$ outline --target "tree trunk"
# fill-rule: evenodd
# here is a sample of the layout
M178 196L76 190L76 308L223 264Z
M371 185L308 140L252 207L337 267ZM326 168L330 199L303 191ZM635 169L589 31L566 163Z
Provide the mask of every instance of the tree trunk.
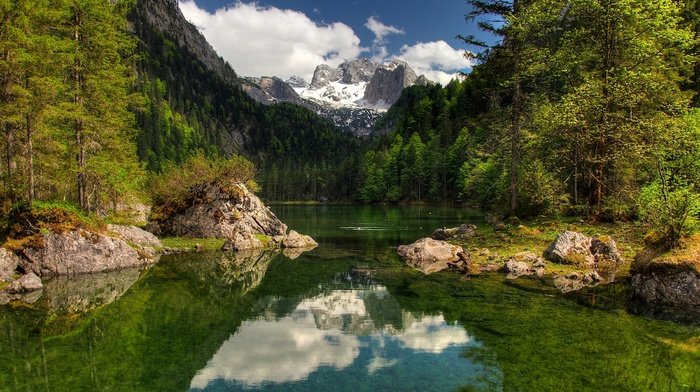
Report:
M27 150L28 159L27 157L28 173L28 200L29 208L31 209L33 205L35 199L34 178L33 153L32 130L31 116L27 113L26 118L27 142Z
M520 139L522 115L523 93L521 88L520 73L520 60L521 50L519 38L512 36L513 72L513 101L511 111L512 120L510 133L511 143L511 154L509 175L510 187L510 216L516 216L518 204L518 193L519 189L518 176L518 171L520 163ZM519 10L518 0L513 0L513 6L514 14L518 16Z

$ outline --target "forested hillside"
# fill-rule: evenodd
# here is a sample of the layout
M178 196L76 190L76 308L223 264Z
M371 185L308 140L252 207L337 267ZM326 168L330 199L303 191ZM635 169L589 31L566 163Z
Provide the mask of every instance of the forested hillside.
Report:
M366 153L363 165L364 182L359 195L365 202L390 201L423 201L468 203L519 215L558 213L589 214L608 219L639 217L680 227L697 213L700 152L699 114L693 107L697 43L696 2L656 1L652 2L579 0L575 1L535 0L510 2L469 0L474 10L466 19L502 39L492 47L472 37L461 37L466 43L483 50L474 56L480 62L463 82L454 82L445 87L410 88L384 120L397 125L379 150Z

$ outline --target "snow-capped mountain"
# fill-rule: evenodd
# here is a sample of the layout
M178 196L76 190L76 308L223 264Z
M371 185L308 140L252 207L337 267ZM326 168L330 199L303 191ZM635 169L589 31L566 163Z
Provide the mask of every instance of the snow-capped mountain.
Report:
M286 88L279 84L283 82L277 78L245 78L245 90L250 96L264 104L286 102L305 106L330 120L342 129L360 136L370 135L376 121L399 97L403 89L416 84L424 85L430 82L423 76L419 76L404 62L395 60L387 64L380 64L368 59L360 59L345 62L336 68L332 68L324 64L317 66L310 84L295 75L286 81Z

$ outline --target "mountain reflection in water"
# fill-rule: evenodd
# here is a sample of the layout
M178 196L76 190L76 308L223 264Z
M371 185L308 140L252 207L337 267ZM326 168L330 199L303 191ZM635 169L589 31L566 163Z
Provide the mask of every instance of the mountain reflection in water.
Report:
M426 366L423 371L437 375L443 373L429 368L432 363L438 368L444 365L437 357L451 347L454 355L451 371L457 371L469 364L457 362L460 351L468 344L474 344L461 325L448 325L442 315L415 315L400 309L383 286L372 286L361 290L335 290L301 301L293 311L284 317L276 318L269 312L254 320L243 323L237 332L225 341L204 369L200 370L191 382L191 389L205 389L222 381L228 384L226 390L231 390L237 385L244 388L256 387L271 383L286 383L307 380L310 375L322 368L338 371L349 371L351 367L363 368L362 377L371 378L374 373L393 367L400 367L405 363L416 359L411 357L430 355L436 358L421 362ZM376 311L389 311L397 314L372 314ZM271 299L268 308L274 305L275 299ZM388 323L380 320L394 320L398 322Z

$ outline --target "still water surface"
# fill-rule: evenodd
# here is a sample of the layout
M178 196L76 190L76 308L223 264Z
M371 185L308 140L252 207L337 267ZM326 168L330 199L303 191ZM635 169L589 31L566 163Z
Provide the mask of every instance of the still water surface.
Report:
M425 276L402 266L393 248L430 233L437 227L484 222L480 214L472 210L431 207L303 206L273 205L272 210L291 228L314 237L321 245L307 254L260 252L229 254L218 252L163 257L158 264L144 271L133 270L51 281L32 305L12 304L0 307L0 391L214 391L264 390L295 391L700 391L700 329L637 317L625 312L629 289L622 284L562 295L546 280L528 279L509 280L497 273L465 280L453 272Z

